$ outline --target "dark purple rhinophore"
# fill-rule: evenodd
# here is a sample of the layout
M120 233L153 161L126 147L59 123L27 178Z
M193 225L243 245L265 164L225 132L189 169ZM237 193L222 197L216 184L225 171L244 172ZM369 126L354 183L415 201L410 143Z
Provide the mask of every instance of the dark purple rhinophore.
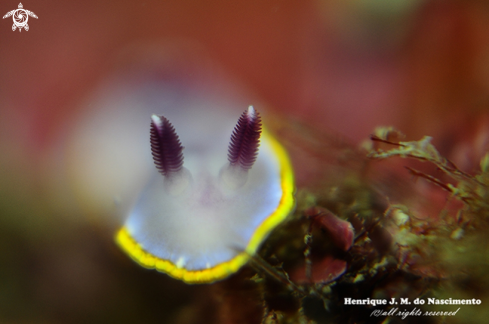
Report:
M152 115L151 119L150 136L151 150L155 165L159 172L164 176L167 176L180 172L183 166L183 152L182 154L183 147L173 126L166 118L162 116Z
M232 133L228 153L228 159L231 166L240 166L242 169L247 170L251 169L257 157L260 141L260 137L262 128L261 119L259 114L251 105L240 117Z

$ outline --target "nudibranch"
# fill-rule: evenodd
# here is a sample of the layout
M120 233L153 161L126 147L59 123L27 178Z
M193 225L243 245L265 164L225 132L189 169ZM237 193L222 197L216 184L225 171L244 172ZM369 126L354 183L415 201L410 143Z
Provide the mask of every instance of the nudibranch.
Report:
M124 225L117 233L116 241L127 254L143 267L156 269L187 283L209 283L223 279L239 270L257 251L261 244L275 227L285 220L295 206L293 172L286 150L262 126L260 114L251 106L233 120L223 114L208 113L205 108L186 115L187 121L178 124L163 115L152 115L150 122L150 145L156 169L149 183L142 192Z

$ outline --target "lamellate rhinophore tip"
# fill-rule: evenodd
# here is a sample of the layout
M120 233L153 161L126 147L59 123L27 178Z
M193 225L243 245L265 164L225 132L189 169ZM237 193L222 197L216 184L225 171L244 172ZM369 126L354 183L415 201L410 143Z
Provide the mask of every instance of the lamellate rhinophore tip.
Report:
M150 135L151 151L155 165L159 172L164 176L170 176L178 173L182 170L183 164L183 147L173 126L164 116L153 115L151 117Z
M260 143L260 138L262 129L261 118L258 112L250 105L247 110L242 113L232 133L229 145L228 154L228 158L230 165L234 167L238 166L245 171L251 169L256 160Z

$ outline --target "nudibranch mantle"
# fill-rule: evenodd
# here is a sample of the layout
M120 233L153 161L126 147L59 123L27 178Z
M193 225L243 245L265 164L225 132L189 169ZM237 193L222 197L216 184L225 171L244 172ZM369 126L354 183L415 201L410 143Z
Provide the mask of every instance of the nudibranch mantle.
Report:
M189 175L187 187L175 193L168 189L167 179L156 170L149 183L144 189L121 230L116 234L116 241L128 255L143 267L153 268L189 283L210 283L224 278L239 270L257 250L268 234L290 214L294 207L294 182L292 168L285 149L264 129L260 135L259 152L253 165L248 171L244 183L236 188L226 185L222 174L229 165L227 161L229 140L238 116L229 119L228 114L217 113L203 109L186 115L182 118L169 118L179 136L184 149L184 169ZM206 121L213 121L206 126Z

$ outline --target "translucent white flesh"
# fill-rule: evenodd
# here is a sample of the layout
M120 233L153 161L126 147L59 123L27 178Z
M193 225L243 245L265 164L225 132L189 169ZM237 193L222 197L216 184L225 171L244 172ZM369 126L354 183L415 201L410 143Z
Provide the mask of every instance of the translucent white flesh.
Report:
M226 149L213 148L208 152L185 152L185 164L192 174L193 181L184 193L176 197L170 194L165 190L163 177L156 173L150 183L145 189L126 223L127 227L133 238L141 244L145 250L162 259L169 260L189 270L196 270L208 268L231 259L239 253L244 251L257 227L277 208L282 195L278 165L268 143L263 142L256 163L249 172L247 181L243 186L235 190L229 188L219 182L219 170L226 162Z
M262 138L257 161L249 173L245 184L235 190L218 179L221 168L227 165L227 151L232 131L242 112L253 102L259 111L262 105L232 94L208 92L167 81L151 81L145 82L113 82L104 88L100 95L88 101L93 110L92 114L86 116L70 152L73 168L77 171L75 180L79 190L91 201L110 206L116 198L119 203L119 209L127 218L125 224L130 234L147 252L190 270L204 269L229 260L245 249L257 227L277 208L282 195L280 183L279 164L269 144ZM180 195L169 195L164 186L164 178L156 169L152 160L149 139L149 128L152 114L163 115L173 124L184 148L184 166L192 174L190 186Z

